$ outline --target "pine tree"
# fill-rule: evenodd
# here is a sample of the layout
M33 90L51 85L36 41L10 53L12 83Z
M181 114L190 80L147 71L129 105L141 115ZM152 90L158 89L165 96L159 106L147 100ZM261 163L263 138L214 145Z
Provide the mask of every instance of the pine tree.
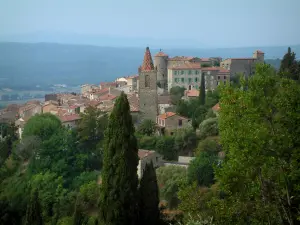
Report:
M279 72L281 76L284 76L294 80L299 80L300 78L300 71L298 66L298 62L296 60L296 55L293 51L292 53L290 46L288 49L288 51L284 56L281 62Z
M38 191L36 188L32 193L30 199L29 205L27 207L25 223L25 225L43 225L43 221L42 214L41 206L39 200L39 196Z
M140 217L140 225L154 225L159 224L160 217L159 204L159 194L156 174L152 162L150 164L146 164L146 167L141 180L140 183L139 193L140 193L139 197L140 199L139 203Z
M200 105L205 105L205 100L206 96L204 95L206 95L205 90L205 77L203 73L202 72L201 79L200 89L199 96L199 101Z
M134 135L134 128L132 122L132 118L130 114L130 109L127 97L123 92L116 101L114 108L110 116L107 129L105 134L104 153L102 175L102 181L100 197L100 224L111 225L132 225L136 224L138 211L137 206L137 194L138 179L137 175L138 155L137 141Z

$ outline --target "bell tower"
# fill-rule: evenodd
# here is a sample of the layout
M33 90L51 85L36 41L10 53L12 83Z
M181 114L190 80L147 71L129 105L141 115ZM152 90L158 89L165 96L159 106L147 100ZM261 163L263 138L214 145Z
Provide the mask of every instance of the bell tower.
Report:
M147 47L144 56L143 64L139 68L139 110L141 115L140 115L142 120L146 119L150 119L154 121L155 123L156 119L157 114L158 116L157 85L157 68L154 68L154 66L149 47Z

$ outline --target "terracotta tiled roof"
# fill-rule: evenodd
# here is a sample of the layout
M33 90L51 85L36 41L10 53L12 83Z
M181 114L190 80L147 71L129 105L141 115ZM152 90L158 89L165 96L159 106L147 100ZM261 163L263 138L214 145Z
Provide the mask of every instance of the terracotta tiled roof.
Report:
M89 106L96 107L100 104L102 103L96 100L91 100L93 101L90 101L86 104Z
M215 111L219 111L220 110L220 106L218 102L216 105L212 107L212 110Z
M201 61L204 62L209 62L212 61L208 58L201 58Z
M167 59L170 61L188 61L193 59L195 57L188 56L190 57L182 56L176 56L172 58Z
M162 56L168 56L168 55L161 51L159 52L154 56L159 56L157 57Z
M201 64L199 63L185 63L181 65L176 65L168 69L179 69L183 70L188 69L201 69Z
M156 152L151 150L146 150L140 149L138 151L138 155L139 159L143 159L143 158L147 157L147 156L152 154Z
M250 58L244 57L246 58L231 58L231 60L256 60L256 58L254 58L248 57Z
M19 109L19 113L30 110L38 106L35 104L29 104L27 105L26 105L22 107Z
M199 91L197 90L187 90L186 92L186 96L189 97L198 97L199 95Z
M160 119L166 119L175 115L177 114L173 112L167 112L158 116Z
M154 70L154 66L150 51L149 47L147 47L145 52L144 57L143 63L140 69L142 70L140 71L149 71Z
M131 79L138 78L139 75L131 75L133 76L124 77L127 79Z
M109 92L109 88L104 88L102 89L98 89L93 91L92 93L98 94L102 94L107 93Z
M117 99L117 96L109 94L105 95L99 97L99 101L114 100L116 97Z
M80 116L77 114L73 114L69 115L65 115L60 117L60 120L63 122L72 122L70 121L80 120Z
M202 71L206 72L204 71L218 71L220 73L230 73L230 71L224 68L220 67L204 67L203 66Z

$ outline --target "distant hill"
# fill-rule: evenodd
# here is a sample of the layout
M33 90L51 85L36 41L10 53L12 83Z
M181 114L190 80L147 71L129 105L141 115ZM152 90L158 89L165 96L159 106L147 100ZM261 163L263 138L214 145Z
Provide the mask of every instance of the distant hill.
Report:
M113 80L117 77L136 74L138 66L142 63L144 51L144 48L106 47L83 45L75 45L44 43L20 43L4 42L0 44L0 88L8 87L11 88L26 89L39 85L43 88L55 84L66 84L70 86L79 85L85 83L98 83L101 81L108 81ZM265 58L274 59L281 58L287 50L287 46L282 47L257 47L218 49L162 49L171 56L181 55L202 57L219 56L224 58L233 57L251 57L254 50L259 49L266 53ZM290 47L300 56L300 45ZM151 49L153 55L160 49Z

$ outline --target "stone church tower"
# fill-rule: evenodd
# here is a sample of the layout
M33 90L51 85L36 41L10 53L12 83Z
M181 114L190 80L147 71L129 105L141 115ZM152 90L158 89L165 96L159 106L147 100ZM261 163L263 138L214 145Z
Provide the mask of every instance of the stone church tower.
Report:
M150 119L154 121L155 122L156 121L156 117L158 113L157 80L157 68L154 68L154 66L149 47L147 47L145 53L143 62L142 66L139 67L139 107L140 115L142 120L146 119Z

